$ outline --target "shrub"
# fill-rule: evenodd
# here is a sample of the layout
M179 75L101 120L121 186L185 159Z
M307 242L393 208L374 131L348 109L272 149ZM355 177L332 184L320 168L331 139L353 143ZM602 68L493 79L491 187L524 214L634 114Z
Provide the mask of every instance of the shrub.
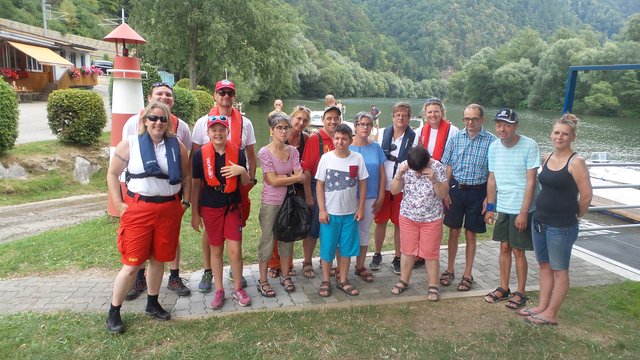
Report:
M178 87L186 89L189 89L190 83L190 79L188 78L183 78L179 80L174 84L174 87Z
M56 135L61 142L78 145L88 145L97 143L102 132L107 123L107 118L106 113L102 99L98 93L91 91L75 89L66 89L62 90L57 90L51 93L48 100L47 109L49 124L52 133Z
M6 82L0 79L0 155L13 147L18 136L18 129L19 113L16 95L11 86Z
M172 109L172 113L189 124L193 124L194 120L195 112L196 100L194 96L189 90L179 87L174 87L174 105Z
M212 95L204 91L200 90L191 90L191 94L194 96L195 100L194 117L194 121L200 117L208 113L214 105L214 101Z

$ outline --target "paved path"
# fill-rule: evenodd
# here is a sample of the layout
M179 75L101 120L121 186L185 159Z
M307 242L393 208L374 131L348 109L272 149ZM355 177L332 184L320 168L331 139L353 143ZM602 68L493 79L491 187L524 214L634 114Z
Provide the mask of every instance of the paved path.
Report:
M294 262L295 268L300 275L293 278L298 290L291 294L286 294L276 279L269 279L278 296L274 298L263 298L257 293L258 265L245 266L244 272L249 284L247 291L252 299L252 306L244 308L237 305L231 298L231 284L225 278L226 300L223 308L215 311L208 307L214 293L203 294L196 291L202 271L184 274L193 293L190 297L180 297L165 288L168 279L164 278L159 300L161 304L171 311L173 318L189 318L227 314L245 311L280 309L296 309L419 301L426 301L426 273L424 269L415 269L410 282L410 288L399 296L391 295L390 290L399 277L392 272L390 265L392 253L385 253L383 259L383 266L375 275L374 283L365 283L350 272L349 279L362 292L359 296L349 297L335 288L335 280L332 278L333 296L322 299L317 293L321 278L307 279L300 274L301 259ZM101 272L93 270L77 273L43 277L29 277L0 280L0 314L27 311L47 312L61 310L106 312L109 306L113 280L116 276L114 271ZM474 274L476 283L470 292L458 292L455 288L463 269L462 258L463 246L460 250L457 276L453 286L441 288L441 299L464 296L480 296L494 289L498 284L498 244L492 241L478 243ZM581 257L574 252L570 270L573 287L610 284L624 281L625 277ZM538 272L533 253L528 251L527 256L530 265L527 290L538 290ZM147 299L145 295L124 304L123 312L142 312ZM446 262L447 252L444 247L441 251L441 268ZM510 282L515 285L515 272Z

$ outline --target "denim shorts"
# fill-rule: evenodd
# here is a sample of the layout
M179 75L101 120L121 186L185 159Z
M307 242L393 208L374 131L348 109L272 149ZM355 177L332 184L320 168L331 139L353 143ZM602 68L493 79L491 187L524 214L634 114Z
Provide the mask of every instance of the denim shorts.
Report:
M538 263L549 263L552 270L568 270L570 262L572 247L578 235L578 223L569 227L552 227L538 222L534 220L532 227L532 236L535 253Z

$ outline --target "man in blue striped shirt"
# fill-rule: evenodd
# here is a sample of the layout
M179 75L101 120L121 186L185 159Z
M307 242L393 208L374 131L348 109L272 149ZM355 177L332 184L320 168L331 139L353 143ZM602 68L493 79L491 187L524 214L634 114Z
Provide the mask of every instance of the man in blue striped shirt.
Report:
M486 187L488 176L488 151L490 144L497 138L483 127L485 116L483 106L476 104L470 104L464 110L463 119L466 126L447 142L442 160L445 165L450 188L449 197L446 201L444 224L450 228L448 242L448 263L447 270L441 274L440 281L441 285L446 286L450 285L454 279L454 265L458 247L458 241L464 221L466 243L465 258L465 269L457 290L462 291L470 290L474 281L472 272L476 249L476 233L486 233L486 225L483 217L485 210Z

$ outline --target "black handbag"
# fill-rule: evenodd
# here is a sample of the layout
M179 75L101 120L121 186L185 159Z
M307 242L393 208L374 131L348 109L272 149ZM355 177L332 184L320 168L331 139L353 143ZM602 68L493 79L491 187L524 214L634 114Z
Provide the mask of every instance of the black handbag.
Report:
M311 212L309 207L303 199L295 194L295 190L293 186L289 186L288 190L282 205L278 212L273 228L274 239L284 242L293 242L304 238L310 230L311 222Z

